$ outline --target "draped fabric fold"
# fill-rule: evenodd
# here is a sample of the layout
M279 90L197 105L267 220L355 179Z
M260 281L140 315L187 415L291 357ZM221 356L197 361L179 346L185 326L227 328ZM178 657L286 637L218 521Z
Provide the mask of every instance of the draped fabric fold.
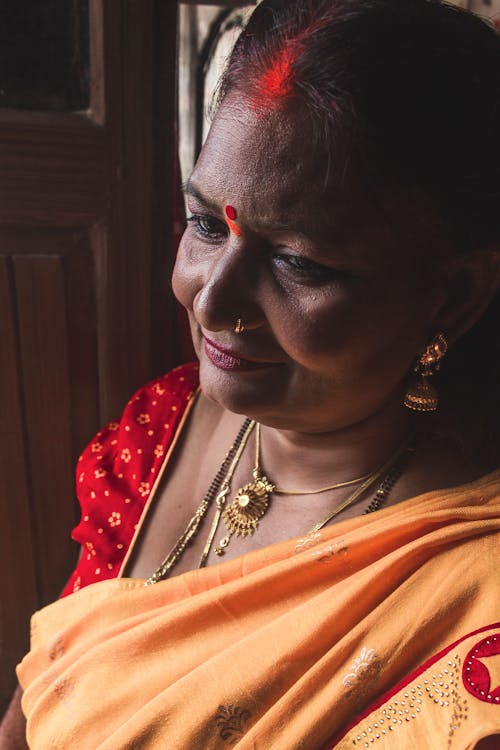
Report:
M310 535L268 547L220 565L183 574L147 588L142 580L118 579L99 582L53 604L32 616L32 649L18 667L30 747L36 750L51 748L106 750L167 747L188 750L220 750L229 746L244 750L285 750L364 746L366 728L350 738L348 726L370 711L371 704L443 649L500 619L497 575L500 525L500 471L463 487L427 493L370 515L348 520ZM468 700L469 716L450 734L456 701L433 704L433 712L441 708L440 721L423 709L400 737L400 749L423 747L415 738L419 732L432 731L434 746L462 750L473 746L474 737L500 731L500 705L496 705L494 668L490 669L489 700L482 700L461 675L455 676L457 700Z

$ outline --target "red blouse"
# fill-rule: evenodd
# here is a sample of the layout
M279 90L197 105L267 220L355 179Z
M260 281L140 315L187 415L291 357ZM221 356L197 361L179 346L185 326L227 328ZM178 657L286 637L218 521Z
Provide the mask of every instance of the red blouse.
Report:
M81 557L62 594L66 596L94 582L118 576L148 499L154 489L169 447L172 443L188 404L198 385L198 364L192 363L177 368L140 389L129 401L119 422L112 422L99 432L80 457L76 473L77 496L81 506L81 520L71 535L82 547Z

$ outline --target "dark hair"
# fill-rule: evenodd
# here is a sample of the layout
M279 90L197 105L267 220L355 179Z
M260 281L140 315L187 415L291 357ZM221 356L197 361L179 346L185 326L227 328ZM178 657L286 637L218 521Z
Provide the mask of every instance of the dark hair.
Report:
M236 44L221 83L219 103L234 89L253 99L296 103L309 115L315 143L326 149L331 170L328 179L348 184L349 176L363 184L372 195L406 188L429 208L445 245L460 254L490 247L500 248L500 149L497 142L500 119L500 39L494 28L477 16L438 0L262 0ZM480 450L493 449L488 463L498 463L500 448L498 437L500 377L499 294L477 325L450 349L441 377L441 390L449 407L447 412L451 420L461 419L453 425L455 435L474 429L483 434Z
M362 174L374 181L382 163L382 180L421 188L432 195L440 210L447 215L450 235L456 247L465 250L500 241L499 197L500 149L495 148L500 120L500 40L495 29L475 15L437 0L262 0L236 44L221 85L220 99L235 88L255 98L265 98L264 81L269 81L268 71L278 68L284 80L282 87L275 84L268 96L293 99L303 104L311 114L318 139L323 137L329 150L339 145L335 160L345 172L346 148L355 170L367 173L369 163L373 174Z

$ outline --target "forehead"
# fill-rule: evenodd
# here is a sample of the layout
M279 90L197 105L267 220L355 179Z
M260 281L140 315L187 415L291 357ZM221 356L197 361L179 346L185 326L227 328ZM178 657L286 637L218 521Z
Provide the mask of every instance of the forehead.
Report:
M262 217L268 212L284 211L288 214L310 211L314 204L323 202L324 196L319 175L321 160L318 153L305 136L305 128L301 126L301 115L280 107L264 112L260 111L243 99L234 95L228 97L217 112L205 144L191 178L204 194L210 193L209 198L237 202L247 213L258 213Z
M357 175L351 175L342 183L337 179L326 182L328 156L325 150L317 147L311 135L311 123L300 109L287 106L277 106L263 111L236 93L226 98L216 114L209 134L191 178L193 185L209 204L217 207L221 213L226 204L234 205L243 221L257 228L261 225L296 229L321 245L331 245L351 256L363 256L368 263L388 262L406 265L435 244L433 221L422 208L421 201L401 190L393 194L368 192ZM338 165L332 164L332 175Z

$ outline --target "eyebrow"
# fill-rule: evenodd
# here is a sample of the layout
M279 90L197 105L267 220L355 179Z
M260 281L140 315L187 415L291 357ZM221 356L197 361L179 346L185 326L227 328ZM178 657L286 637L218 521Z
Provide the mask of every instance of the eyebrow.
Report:
M190 195L197 199L201 204L208 208L215 213L220 213L220 208L213 202L204 196L202 192L198 190L191 180L192 179L187 179L182 185L182 190L185 195Z
M221 213L220 207L212 201L205 197L201 191L196 187L190 179L188 179L183 183L182 188L184 194L192 196L201 204L215 213ZM261 226L280 231L278 230L298 231L306 235L305 227L295 225L289 222L269 223L265 222L261 222Z
M259 223L262 228L274 231L288 231L300 234L311 240L314 236L313 224L309 224L301 221L295 222L267 222L260 220ZM182 185L182 189L185 195L190 195L195 198L198 202L213 213L221 215L222 211L218 205L209 199L205 197L203 193L197 188L189 177ZM334 232L333 227L331 232Z

